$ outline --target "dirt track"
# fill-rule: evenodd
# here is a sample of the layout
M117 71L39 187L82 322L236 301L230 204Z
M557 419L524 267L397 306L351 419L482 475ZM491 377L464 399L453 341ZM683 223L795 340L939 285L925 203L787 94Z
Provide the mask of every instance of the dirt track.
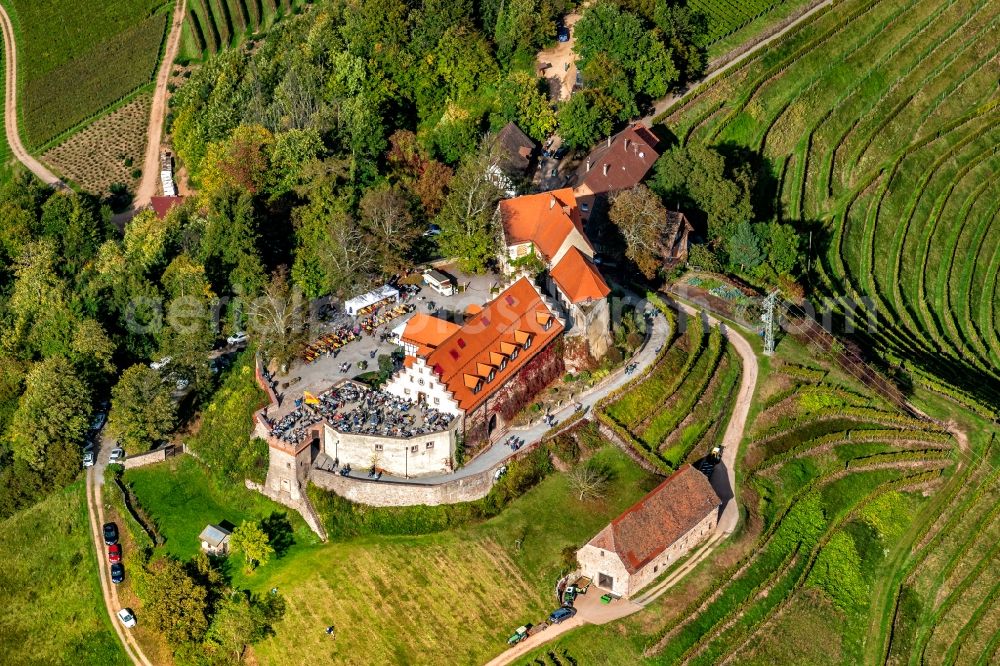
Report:
M149 204L152 197L157 194L159 174L159 157L166 105L167 86L171 70L178 51L185 14L186 0L176 0L171 26L164 53L157 76L154 93L151 105L149 125L147 131L147 146L142 171L142 178L137 188L131 211L135 211Z
M117 616L117 612L122 606L118 598L116 587L111 582L106 550L103 538L102 527L105 522L102 499L102 477L110 447L106 444L99 453L100 462L87 470L86 485L88 513L93 540L99 564L99 574L104 601L112 624L127 655L132 663L144 666L152 666L128 629L124 627Z
M16 80L17 66L17 54L15 46L13 29L9 16L4 8L0 4L0 25L2 29L5 53L5 104L4 109L6 138L14 157L41 180L47 184L59 187L65 187L64 183L49 170L27 152L20 138L17 127L17 106L16 102L17 86Z

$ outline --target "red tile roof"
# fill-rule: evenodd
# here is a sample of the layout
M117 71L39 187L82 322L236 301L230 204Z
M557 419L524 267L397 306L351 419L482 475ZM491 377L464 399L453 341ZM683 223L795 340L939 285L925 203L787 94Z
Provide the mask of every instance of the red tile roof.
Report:
M611 292L594 263L575 247L570 248L556 266L551 269L550 274L562 292L569 298L570 302L575 304L604 298Z
M427 355L426 363L453 394L461 409L469 411L475 408L560 334L564 327L545 304L535 287L525 278L521 278L484 307L482 311L470 319L458 330ZM493 366L496 371L493 380L489 381L484 366ZM504 358L507 362L502 370L499 366ZM551 319L551 324L547 331L544 324ZM527 349L523 346L525 341L531 341ZM516 352L516 358L509 357Z
M593 546L616 552L629 572L634 574L692 529L711 512L717 511L721 502L706 476L690 465L684 465L638 502L615 519L588 543Z
M158 218L163 219L171 209L179 205L184 201L184 197L176 196L152 196L150 202L151 206Z
M506 240L508 246L531 241L547 262L554 256L574 227L586 238L584 234L576 199L571 189L565 188L559 190L522 196L501 201L499 207Z
M655 148L659 141L647 127L637 124L627 128L610 139L610 146L607 141L599 144L577 170L577 186L586 185L596 196L633 187L642 181L658 158Z
M458 324L422 313L417 313L407 321L401 338L404 342L408 342L420 347L435 348L461 328Z

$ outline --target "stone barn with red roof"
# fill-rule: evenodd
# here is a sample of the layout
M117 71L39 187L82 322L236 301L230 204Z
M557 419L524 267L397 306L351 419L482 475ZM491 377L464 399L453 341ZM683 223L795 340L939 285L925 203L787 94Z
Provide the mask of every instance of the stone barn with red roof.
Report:
M624 597L632 596L655 580L672 564L684 556L708 537L717 524L721 501L706 477L692 466L686 465L673 474L638 502L615 519L577 552L577 559L585 576L589 576L597 586Z

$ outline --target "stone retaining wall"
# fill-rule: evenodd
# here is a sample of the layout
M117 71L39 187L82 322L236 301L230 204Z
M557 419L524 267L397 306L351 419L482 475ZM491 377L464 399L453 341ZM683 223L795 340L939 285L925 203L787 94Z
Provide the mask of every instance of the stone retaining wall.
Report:
M125 469L131 469L161 462L174 455L178 452L177 448L172 445L148 452L125 458L123 462Z
M494 475L502 463L474 475L435 485L370 480L356 477L343 477L336 473L314 468L310 474L310 481L318 487L331 491L353 502L374 506L394 506L435 505L475 501L488 494L494 483Z

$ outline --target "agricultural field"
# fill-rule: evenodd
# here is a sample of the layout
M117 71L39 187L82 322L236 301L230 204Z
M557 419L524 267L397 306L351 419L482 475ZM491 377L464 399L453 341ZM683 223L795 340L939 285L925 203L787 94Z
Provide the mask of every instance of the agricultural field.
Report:
M189 0L186 19L183 28L180 56L190 60L197 60L231 46L237 45L249 36L263 31L284 15L299 11L308 4L307 0Z
M142 94L111 113L103 116L55 147L44 153L43 159L58 174L89 192L107 195L112 184L119 183L126 185L132 192L141 174L141 166L143 162L151 98L150 94Z
M677 315L671 311L671 340L660 353L653 371L618 392L603 406L600 418L653 463L665 469L675 469L685 462L702 457L721 441L738 388L741 366L739 357L715 327L706 329L701 319Z
M939 498L962 483L963 458L952 435L936 423L900 412L795 341L787 337L762 369L738 478L742 478L739 492L746 518L741 529L715 556L698 565L686 580L637 614L611 626L585 626L524 657L517 664L589 663L602 659L610 663L683 664L850 664L878 662L868 654L876 631L887 637L889 628L874 609L889 603L896 593L883 574L934 521L942 505Z
M20 130L27 149L41 152L56 139L152 81L160 55L172 6L170 0L119 0L81 4L68 0L2 0L12 16L17 40Z
M65 663L123 665L128 662L107 616L99 582L96 557L91 536L85 496L85 486L82 479L71 486L50 496L38 504L0 522L3 537L0 541L0 602L5 610L0 616L0 653L5 664Z
M771 47L679 101L660 118L682 141L732 145L761 153L775 180L773 195L783 220L812 233L821 250L808 279L817 291L837 302L844 313L856 308L877 326L856 333L861 345L878 353L884 368L902 371L914 384L952 396L989 418L1000 395L1000 344L997 321L1000 220L998 216L1000 113L996 75L1000 46L1000 4L979 0L929 1L846 0L818 14Z

